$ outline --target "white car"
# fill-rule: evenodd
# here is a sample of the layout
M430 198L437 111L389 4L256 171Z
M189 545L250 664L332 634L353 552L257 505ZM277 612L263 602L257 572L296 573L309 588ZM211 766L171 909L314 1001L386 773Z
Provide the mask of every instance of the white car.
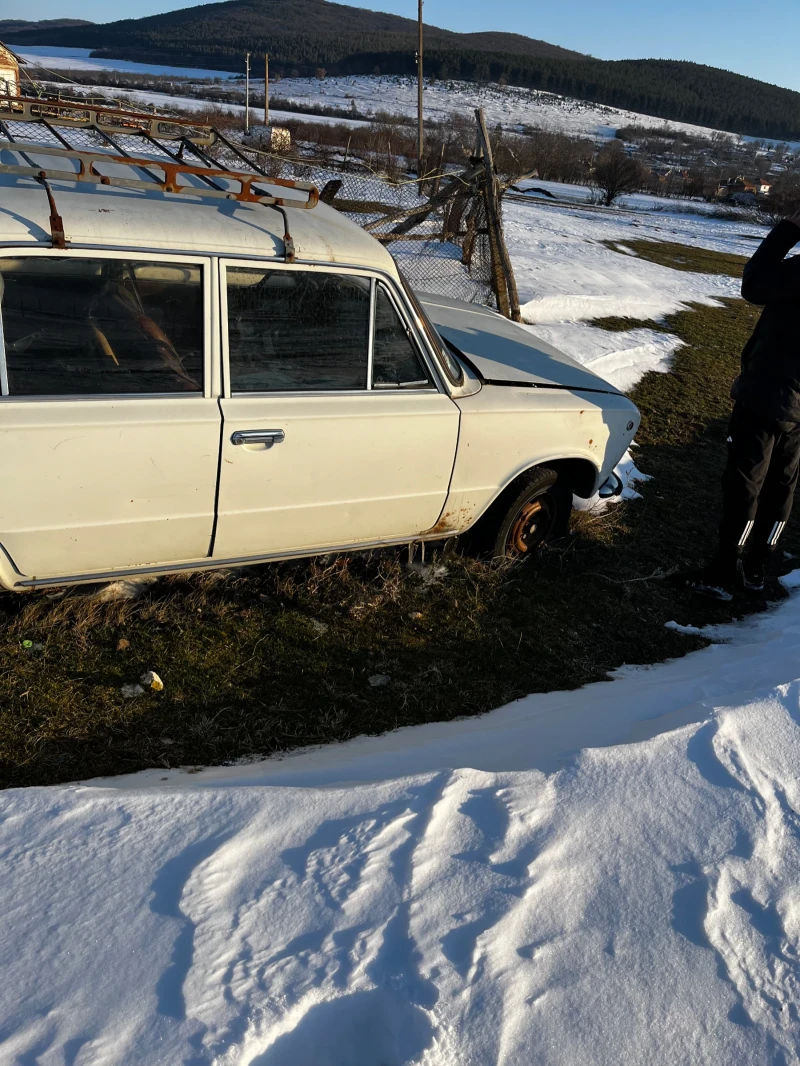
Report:
M287 212L263 205L50 178L53 206L41 184L29 176L0 174L0 586L17 591L73 583L230 566L465 535L497 555L531 552L566 524L574 495L615 492L614 469L639 426L637 408L611 385L489 309L410 292L386 249L330 206ZM0 147L0 162L19 162L19 153ZM53 223L54 207L63 222L64 248ZM284 222L291 213L292 256Z

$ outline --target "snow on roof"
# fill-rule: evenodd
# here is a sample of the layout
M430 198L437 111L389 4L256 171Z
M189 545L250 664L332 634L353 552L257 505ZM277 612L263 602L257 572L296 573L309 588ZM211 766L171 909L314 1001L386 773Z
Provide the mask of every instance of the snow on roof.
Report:
M54 179L50 183L57 209L62 218L69 247L90 246L279 257L284 255L284 218L274 207L228 200L207 200L198 195L165 193L158 189L129 189ZM298 260L354 265L396 273L394 262L384 247L360 227L329 206L319 203L313 210L289 208L286 213ZM44 188L33 178L0 173L0 245L49 245L51 241L48 200ZM0 163L23 164L17 152L0 151ZM32 156L37 164L47 166L45 150ZM128 176L142 178L141 170Z

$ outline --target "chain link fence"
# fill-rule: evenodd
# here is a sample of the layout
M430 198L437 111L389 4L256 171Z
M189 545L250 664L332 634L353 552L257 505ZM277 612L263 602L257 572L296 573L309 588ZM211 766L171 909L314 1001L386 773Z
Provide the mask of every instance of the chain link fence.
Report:
M420 183L415 180L393 183L366 171L339 170L317 166L313 162L286 160L277 176L313 182L320 189L321 198L368 231L386 247L413 288L471 302L493 304L490 249L484 199L476 194L474 185L462 183L456 174L439 175L425 180L420 195Z
M492 284L492 264L485 198L478 194L477 185L454 173L429 176L424 180L388 181L365 169L323 167L308 159L298 159L254 150L251 146L220 140L209 149L197 148L187 141L156 139L113 129L113 141L97 128L58 128L38 123L34 126L8 118L3 121L4 133L16 142L31 142L79 150L110 151L141 158L178 158L186 163L226 167L265 173L269 176L311 182L321 191L321 198L375 236L387 248L413 289L472 302L496 305Z

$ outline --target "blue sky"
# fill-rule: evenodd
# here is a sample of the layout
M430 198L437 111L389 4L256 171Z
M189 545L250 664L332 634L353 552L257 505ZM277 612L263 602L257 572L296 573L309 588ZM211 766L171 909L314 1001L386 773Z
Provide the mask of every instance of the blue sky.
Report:
M685 59L721 67L800 91L800 0L773 0L766 6L751 0L670 0L655 4L646 0L537 0L505 0L504 4L487 7L473 0L426 0L425 22L465 32L488 29L514 31L607 59L654 57ZM6 16L31 18L80 17L108 22L111 10L114 18L135 17L190 6L185 0L122 0L110 8L106 0L30 0L16 12L6 11ZM373 0L360 6L416 17L416 0Z

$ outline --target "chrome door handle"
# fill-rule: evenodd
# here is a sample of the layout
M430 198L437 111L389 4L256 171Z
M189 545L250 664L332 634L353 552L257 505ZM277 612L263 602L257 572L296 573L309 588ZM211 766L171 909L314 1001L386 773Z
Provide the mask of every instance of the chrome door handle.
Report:
M267 429L265 430L245 430L235 431L231 436L231 443L236 446L247 444L264 444L267 448L271 448L275 444L283 443L286 434L280 429Z

